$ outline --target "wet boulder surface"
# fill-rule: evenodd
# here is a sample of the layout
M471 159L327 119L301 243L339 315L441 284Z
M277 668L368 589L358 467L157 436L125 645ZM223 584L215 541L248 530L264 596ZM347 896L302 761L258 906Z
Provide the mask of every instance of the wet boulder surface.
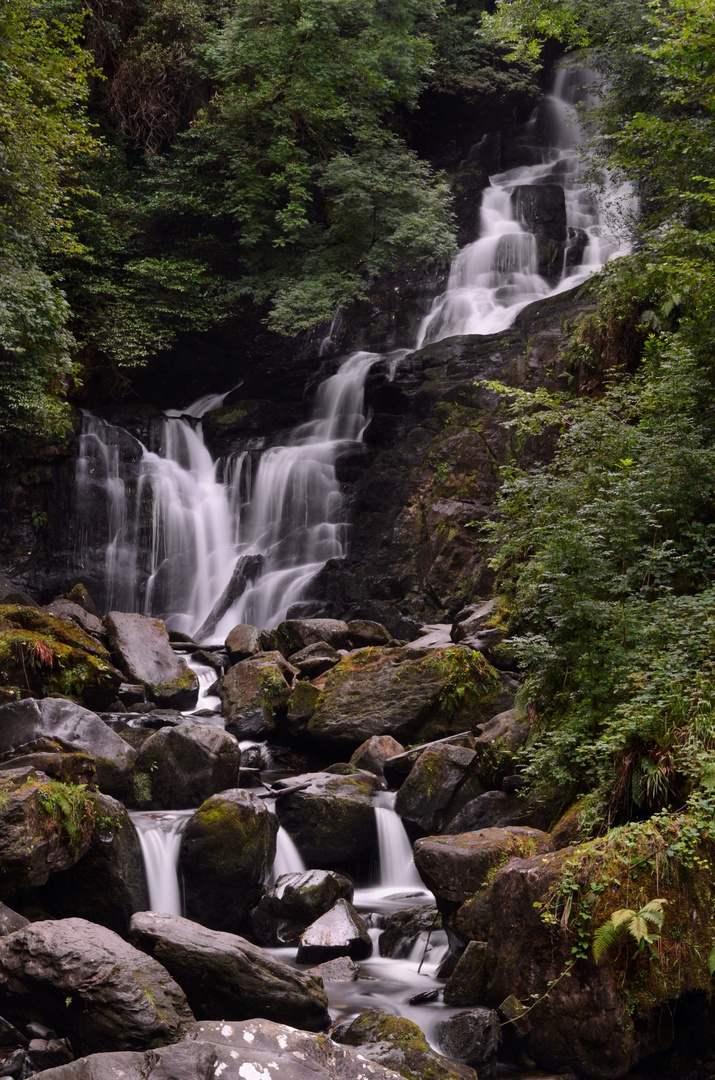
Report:
M212 795L236 786L241 760L240 747L236 738L221 728L192 722L185 722L173 727L164 727L148 738L140 748L135 765L134 805L150 805L152 809L184 809L197 807ZM142 777L141 785L135 782L138 776Z
M466 801L483 793L483 788L477 776L470 774L469 769L476 756L475 751L468 748L446 744L423 752L417 759L411 771L397 793L396 808L401 817L425 833L440 832L443 824L459 809L458 791L463 790L462 798Z
M287 663L280 652L274 651L256 654L233 665L220 681L219 689L222 711L229 732L240 738L266 738L276 727L276 718L284 713L291 691L291 683L298 670Z
M217 1080L264 1080L275 1075L285 1080L366 1080L398 1080L399 1074L372 1061L367 1070L364 1056L350 1047L338 1045L331 1040L264 1019L253 1019L241 1022L222 1020L195 1024L186 1039L180 1043L143 1054L133 1053L98 1054L43 1073L44 1080L149 1080Z
M371 1009L362 1013L345 1029L336 1034L342 1044L358 1048L361 1054L370 1060L392 1069L408 1079L427 1077L437 1080L476 1080L477 1075L473 1069L463 1063L447 1058L432 1049L426 1041L420 1028L413 1022L403 1017L398 1017L381 1010Z
M338 899L353 900L354 886L349 879L338 873L320 870L282 874L273 886L268 889L258 905L251 913L251 925L252 933L260 944L267 946L297 944L303 931L313 922L332 908Z
M247 1019L257 1015L317 1032L329 1026L330 1018L327 1008L327 998L319 982L292 967L240 936L211 930L187 919L155 912L146 912L133 915L129 937L132 943L159 961L185 991L194 1014L201 1019L213 1019L224 1016Z
M78 918L32 923L0 939L0 1013L21 1026L35 1017L68 1035L76 1051L88 1053L106 1050L144 1050L179 1040L194 1020L184 993L162 965L108 929Z
M182 709L189 709L194 707L198 698L198 679L183 659L171 649L167 632L162 620L134 613L114 611L106 615L104 620L113 657L130 682L144 684L149 696L157 705Z
M264 884L275 859L278 820L266 807L265 802L249 791L236 788L215 795L206 800L188 820L182 836L180 852L180 870L183 876L187 916L215 930L240 931L247 922L250 913L260 900L265 890Z
M281 823L291 836L305 861L317 865L333 868L362 859L370 859L377 847L377 837L373 804L373 795L379 784L377 777L368 772L355 772L351 769L347 776L327 772L311 773L289 780L281 780L275 785L278 790L276 813Z
M307 927L301 936L296 959L299 963L314 964L323 963L345 955L354 960L366 959L372 954L373 946L365 923L349 902L341 898L336 901L332 908Z

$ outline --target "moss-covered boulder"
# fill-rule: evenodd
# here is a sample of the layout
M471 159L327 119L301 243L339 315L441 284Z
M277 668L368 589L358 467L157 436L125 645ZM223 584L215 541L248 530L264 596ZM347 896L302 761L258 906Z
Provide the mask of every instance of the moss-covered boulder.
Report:
M281 823L291 835L303 858L308 864L331 868L373 857L377 851L377 836L373 803L373 796L379 785L378 777L366 772L356 772L346 775L323 772L307 774L294 779L279 781L277 785L285 792L277 799L276 812Z
M60 695L72 698L92 708L105 709L116 699L116 691L122 680L121 674L116 670L106 649L97 641L73 622L33 607L8 604L0 606L0 683L3 701L11 701L29 694L36 697Z
M487 829L455 835L431 836L417 840L414 846L415 864L423 880L439 901L462 903L472 894L484 886L491 871L515 857L529 856L554 851L549 836L538 830L514 826L501 829Z
M0 898L46 883L51 874L71 866L81 858L89 847L96 817L96 804L91 795L81 786L62 784L33 769L7 771L0 774Z
M290 735L295 736L304 733L320 698L320 690L310 682L298 681L288 701L284 719L280 723L280 727Z
M232 789L208 798L189 819L183 833L180 852L180 870L184 879L186 915L212 929L239 933L248 923L249 912L257 905L265 890L264 884L275 858L278 821L260 798L245 789Z
M227 730L239 738L266 738L276 726L276 719L284 714L291 692L291 681L298 671L287 663L279 652L271 651L257 655L233 665L222 679L219 685L222 713L226 720Z
M130 920L134 912L148 909L149 901L144 862L138 837L126 808L108 795L96 794L91 796L94 810L94 823L87 851L74 865L51 876L38 895L41 908L58 918L80 917L105 926L124 937L128 934Z
M15 750L10 750L0 755L0 772L10 769L35 769L62 783L82 784L93 789L97 783L96 763L93 757L86 752L75 750L60 739L47 736L41 736Z
M528 1058L544 1069L568 1068L591 1080L615 1080L626 1075L640 1060L672 1044L674 1018L689 1013L700 994L707 998L712 990L708 961L715 938L715 888L712 868L715 855L709 821L682 814L661 816L612 831L609 836L550 853L512 859L446 919L451 928L474 939L470 964L459 963L444 993L451 1002L501 1008L503 1021L513 1014L519 1025L519 1039L509 1038L516 1023L505 1026L505 1052L515 1060ZM662 901L663 922L660 928L646 919L642 923L652 940L639 947L629 928L640 911L654 900ZM631 912L613 926L610 943L597 962L592 951L595 931L609 923L615 911Z
M111 652L118 666L131 683L145 685L149 697L158 705L180 709L194 708L198 698L198 678L182 658L171 649L167 631L161 620L139 614L113 611L105 616L104 621L108 633Z
M143 808L169 810L197 807L213 794L235 787L237 783L241 759L240 747L236 738L219 727L191 722L186 722L173 727L168 726L159 730L142 743L135 765L132 803Z
M358 1048L363 1056L393 1070L409 1080L477 1080L477 1075L473 1069L461 1063L445 1057L430 1048L421 1029L413 1022L403 1017L398 1017L380 1010L372 1009L362 1013L343 1031L336 1036L341 1043Z
M370 647L358 650L346 657L329 672L315 711L308 725L308 732L318 742L352 750L373 735L388 734L403 743L425 741L472 727L494 714L503 688L498 675L479 652L454 646L440 649Z
M286 657L314 644L323 643L338 649L348 647L349 641L348 624L340 620L320 618L322 619L292 619L281 622L270 634L271 647L277 649Z

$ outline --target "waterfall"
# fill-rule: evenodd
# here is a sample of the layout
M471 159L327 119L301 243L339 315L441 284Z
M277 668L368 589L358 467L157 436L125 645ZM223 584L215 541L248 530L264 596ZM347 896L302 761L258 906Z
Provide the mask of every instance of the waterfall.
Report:
M498 333L511 325L522 307L580 283L612 257L627 250L617 237L608 235L606 219L609 206L621 200L633 202L629 187L614 189L605 177L604 215L584 185L584 168L577 145L584 139L573 108L588 92L591 74L580 69L564 69L557 74L554 89L535 110L522 139L537 162L490 176L481 200L479 238L459 251L453 262L445 292L436 298L420 325L416 339L416 349L449 336ZM565 205L567 240L554 281L540 274L536 238L528 229L519 205L524 189L549 187Z
M182 832L193 810L163 812L159 811L132 811L130 816L138 835L143 856L148 885L150 909L164 913L182 915L183 907L178 876L178 863Z
M379 875L381 888L419 889L423 890L424 886L414 865L412 845L405 830L401 819L394 809L396 794L391 792L378 792L375 797L374 804L379 850Z
M290 834L280 825L276 840L276 854L270 881L274 882L281 876L288 873L300 873L306 870L305 864Z
M238 621L269 628L283 619L291 605L300 600L309 581L328 559L344 557L349 533L334 462L340 447L361 442L367 422L364 407L364 386L369 369L381 354L357 352L318 388L311 420L296 427L284 445L266 449L253 472L250 452L244 450L225 460L213 461L203 439L201 416L221 404L226 395L206 395L180 413L169 410L162 423L159 448L152 451L122 429L85 415L76 472L78 519L77 559L93 583L104 565L102 589L106 606L161 615L170 627L219 641ZM255 560L236 595L230 594L243 556Z

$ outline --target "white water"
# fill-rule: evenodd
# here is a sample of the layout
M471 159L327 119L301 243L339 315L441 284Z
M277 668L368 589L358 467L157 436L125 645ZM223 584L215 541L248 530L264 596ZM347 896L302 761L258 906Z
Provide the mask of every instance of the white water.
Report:
M480 238L460 250L453 262L445 292L437 298L417 331L416 349L449 336L497 333L512 325L518 313L528 304L577 285L601 268L608 259L629 250L622 238L608 231L609 209L621 201L632 202L628 188L615 189L606 181L600 207L583 185L584 168L578 149L584 138L573 107L588 91L589 73L579 70L562 70L557 76L553 93L540 104L528 126L527 138L546 128L549 144L540 151L541 162L490 176L480 207ZM550 283L537 272L537 239L516 219L512 195L516 187L558 185L564 189L567 229L585 232L586 246L578 265L568 266L566 250L557 283Z
M273 882L283 875L290 873L300 873L306 870L305 864L290 834L280 825L276 840L276 854L271 877Z
M392 792L379 792L375 795L374 803L379 849L379 877L381 889L422 890L424 887L414 864L412 845L408 837L401 819L394 809L396 794Z
M177 811L132 811L130 816L139 837L148 883L150 909L168 914L183 915L183 907L178 877L178 863L182 832L193 810Z

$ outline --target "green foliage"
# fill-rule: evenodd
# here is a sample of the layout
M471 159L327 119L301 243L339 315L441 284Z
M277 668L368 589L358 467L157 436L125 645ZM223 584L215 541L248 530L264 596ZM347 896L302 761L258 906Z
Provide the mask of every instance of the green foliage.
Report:
M42 813L51 820L56 828L65 833L73 850L77 851L88 834L94 826L95 818L95 805L93 799L86 791L86 786L53 781L36 784L38 804Z
M620 909L613 911L609 919L596 930L593 937L592 952L596 962L625 935L630 936L641 951L647 945L651 946L659 940L659 935L652 932L651 927L659 930L663 927L664 915L663 908L667 901L663 899L657 898L648 902L637 912L630 909Z

